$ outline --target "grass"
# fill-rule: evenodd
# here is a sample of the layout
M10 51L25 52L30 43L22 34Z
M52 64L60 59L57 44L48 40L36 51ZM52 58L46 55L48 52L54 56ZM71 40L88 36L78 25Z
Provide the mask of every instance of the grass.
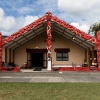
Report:
M0 100L100 100L100 83L0 83Z

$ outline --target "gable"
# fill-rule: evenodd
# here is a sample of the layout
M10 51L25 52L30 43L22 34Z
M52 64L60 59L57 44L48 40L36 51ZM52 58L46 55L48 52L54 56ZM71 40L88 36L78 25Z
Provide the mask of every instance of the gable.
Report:
M52 15L51 18L51 26L52 32L56 32L55 33L65 37L68 40L86 49L87 48L89 48L96 47L95 42L96 44L96 39L93 37L84 32L69 24L64 21L61 20L55 16ZM47 16L48 18L47 12L45 15L32 23L24 27L11 35L3 39L2 45L5 47L9 48L13 48L13 49L17 48L17 47L22 45L28 41L32 39L38 35L43 33L47 34L46 29L47 31Z

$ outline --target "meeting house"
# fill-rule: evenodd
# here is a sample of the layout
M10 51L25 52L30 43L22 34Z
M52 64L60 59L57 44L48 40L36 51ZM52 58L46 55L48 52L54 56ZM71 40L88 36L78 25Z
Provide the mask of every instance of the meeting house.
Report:
M82 69L86 70L93 67L93 68L97 68L95 69L100 70L100 31L97 32L97 36L96 38L84 32L64 21L53 15L52 14L51 12L47 12L46 14L33 22L22 28L16 32L12 33L11 35L4 38L3 38L2 34L4 33L0 33L0 69L2 70L5 65L3 64L8 64L10 63L15 64L15 68L16 66L19 68L25 68L26 70L30 68L34 69L35 68L43 68L49 71L55 70L60 68L64 71L65 70L75 70Z

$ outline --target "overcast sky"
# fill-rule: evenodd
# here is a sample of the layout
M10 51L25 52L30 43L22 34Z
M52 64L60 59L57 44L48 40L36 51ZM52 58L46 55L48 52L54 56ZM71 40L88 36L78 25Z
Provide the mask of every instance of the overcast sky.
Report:
M19 29L32 22L42 16L48 11L52 12L52 14L67 22L72 25L73 25L78 28L86 32L88 32L88 30L91 24L92 24L99 21L100 23L100 0L88 0L90 1L84 0L0 0L0 30L3 34L4 35L9 35L15 32Z

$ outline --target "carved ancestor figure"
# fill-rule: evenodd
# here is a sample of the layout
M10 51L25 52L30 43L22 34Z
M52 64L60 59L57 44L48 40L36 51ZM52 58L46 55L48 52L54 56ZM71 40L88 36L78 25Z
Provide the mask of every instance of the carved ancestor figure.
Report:
M52 14L49 12L46 13L47 25L47 44L48 56L49 60L51 57L51 50L52 44L52 40L51 27L51 18Z

